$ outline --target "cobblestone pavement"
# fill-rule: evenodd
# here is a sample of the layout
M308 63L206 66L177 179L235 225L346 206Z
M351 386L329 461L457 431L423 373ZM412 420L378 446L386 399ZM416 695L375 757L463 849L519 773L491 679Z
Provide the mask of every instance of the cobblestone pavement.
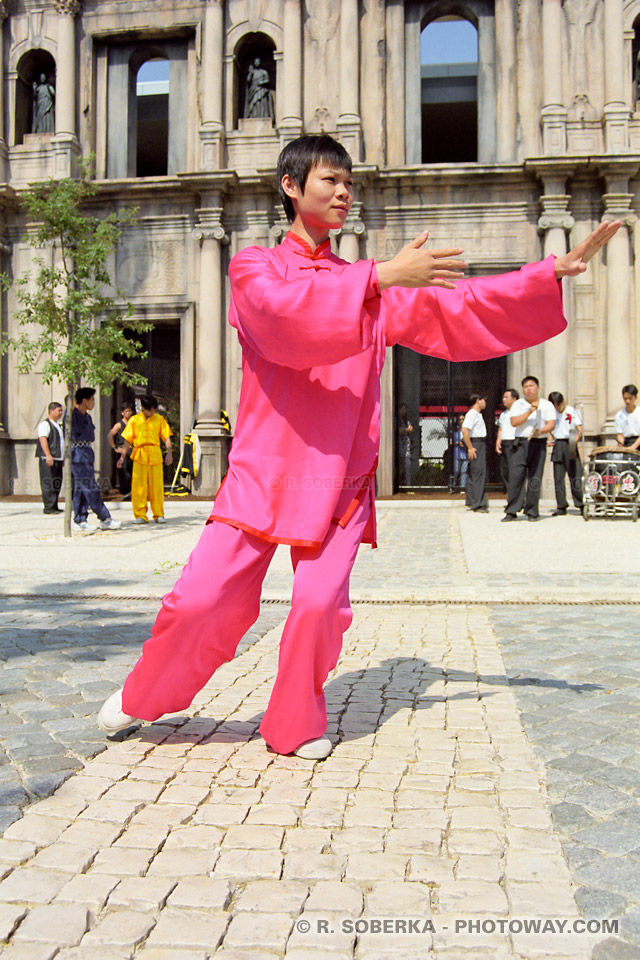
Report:
M0 841L0 941L3 960L166 960L259 960L329 958L428 960L537 960L630 960L639 956L640 786L635 720L640 702L634 626L638 611L619 602L637 597L638 575L616 576L616 557L628 550L631 524L589 524L596 548L585 555L579 518L499 527L499 510L481 518L454 506L382 504L379 551L361 550L353 576L355 618L339 664L327 686L331 735L338 743L330 759L314 764L269 753L256 732L277 665L278 641L287 606L269 603L232 663L223 665L184 716L140 727L123 739L106 743L94 730L94 711L134 663L158 604L125 596L155 596L166 590L196 537L204 506L181 504L173 530L133 529L64 543L21 507L3 521L0 546L11 548L16 573L1 589L32 594L30 599L4 596L0 650L0 740L6 751L0 774L5 834ZM264 592L285 600L291 580L287 556L278 554ZM572 932L582 918L620 920L619 934ZM554 530L554 569L582 570L559 578L541 569ZM558 606L557 601L613 599L616 607ZM523 932L522 918L547 924L540 934ZM556 919L568 921L563 934L551 931ZM74 599L32 596L39 589ZM386 918L388 933L374 930Z

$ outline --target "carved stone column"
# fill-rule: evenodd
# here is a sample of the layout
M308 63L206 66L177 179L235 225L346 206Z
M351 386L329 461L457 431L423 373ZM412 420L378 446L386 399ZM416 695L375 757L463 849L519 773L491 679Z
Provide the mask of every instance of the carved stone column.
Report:
M362 129L359 108L359 94L360 30L358 8L358 0L342 0L341 5L340 36L340 114L337 121L337 129L338 137L355 161L361 160Z
M282 148L289 142L302 134L302 29L300 0L284 0L283 39L283 115L278 128Z
M197 211L198 225L194 231L195 238L201 240L199 300L196 349L197 365L196 397L198 404L196 431L200 439L202 452L201 468L196 483L198 494L213 495L219 487L226 468L229 439L221 420L222 398L224 310L221 245L229 243L221 219L222 211L219 195L203 198L204 206Z
M355 263L360 257L360 239L365 235L365 224L360 218L362 203L354 203L347 220L343 226L339 234L339 256L343 259L350 263Z
M567 111L564 106L562 92L562 45L563 29L561 0L542 0L542 40L543 62L542 66L543 102L541 117L543 140L543 151L545 155L563 156L566 152L566 133Z
M3 365L0 357L0 495L8 495L13 492L11 485L11 471L12 459L10 455L11 441L4 424L4 415L7 411L2 409L2 403L5 392L3 388ZM2 264L2 259L11 255L12 249L8 242L6 198L0 213L0 269L5 270L6 262Z
M543 213L538 222L538 228L544 237L543 245L545 258L552 254L562 257L567 251L567 234L576 223L568 210L569 195L555 193L546 193L541 199ZM568 329L557 336L545 342L543 346L544 368L544 393L554 390L560 391L568 400L569 370L569 333ZM558 184L553 183L551 189L557 189Z
M496 81L496 135L497 139L496 150L496 161L501 162L511 162L515 161L516 145L517 90L516 30L515 25L515 0L496 0L495 5Z
M200 165L202 170L215 170L223 167L224 134L223 113L223 65L224 43L224 0L206 0L202 50L202 125L200 129Z
M386 0L386 41L386 94L385 98L386 140L386 164L391 167L405 165L405 118L403 106L405 99L405 12L403 0Z
M633 337L630 298L630 270L631 262L630 233L638 217L629 210L635 195L625 192L609 192L603 196L605 209L602 220L622 220L623 226L607 245L606 260L607 295L606 299L607 385L607 414L609 420L621 406L621 387L633 380ZM607 177L607 187L624 185L618 182L614 183Z
M4 75L4 54L3 31L3 24L8 15L7 2L0 2L0 95L0 126L0 182L6 181L6 165L7 149L5 135L4 98L2 86Z
M625 76L626 62L624 46L624 33L623 4L622 0L604 0L604 59L605 101L604 105L605 149L607 153L619 153L629 149L629 110L625 103Z
M56 71L56 134L71 138L76 138L76 97L75 18L81 8L81 0L55 0L57 15L58 37Z

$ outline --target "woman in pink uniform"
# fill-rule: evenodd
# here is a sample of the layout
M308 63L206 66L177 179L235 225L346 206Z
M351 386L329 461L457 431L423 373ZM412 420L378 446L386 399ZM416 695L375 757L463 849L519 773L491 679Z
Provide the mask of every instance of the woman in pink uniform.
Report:
M462 249L427 250L425 231L389 261L345 263L330 251L329 231L343 226L353 202L351 159L342 146L327 135L301 137L284 147L278 162L278 189L292 228L278 248L246 247L230 263L231 296L229 322L236 328L243 354L243 384L228 473L216 497L212 514L173 591L166 596L142 655L122 688L104 703L98 722L109 734L126 727L136 718L152 721L164 714L186 709L220 664L232 658L240 640L259 615L261 586L277 544L290 544L294 576L292 606L282 636L277 677L260 729L267 744L275 751L319 760L330 754L323 684L338 660L343 635L352 619L348 590L349 578L360 542L375 544L374 478L379 444L380 378L387 347L398 343L428 355L455 361L487 359L535 345L565 329L560 278L584 272L588 261L620 225L605 223L566 256L529 265L505 275L463 280Z

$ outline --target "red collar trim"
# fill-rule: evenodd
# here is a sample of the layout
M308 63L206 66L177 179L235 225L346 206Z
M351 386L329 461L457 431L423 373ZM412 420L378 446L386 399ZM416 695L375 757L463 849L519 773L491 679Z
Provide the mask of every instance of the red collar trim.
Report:
M312 260L324 259L327 252L330 252L330 238L318 245L315 251L312 251L310 245L301 237L289 231L284 238L297 246L293 248L293 252L306 258Z

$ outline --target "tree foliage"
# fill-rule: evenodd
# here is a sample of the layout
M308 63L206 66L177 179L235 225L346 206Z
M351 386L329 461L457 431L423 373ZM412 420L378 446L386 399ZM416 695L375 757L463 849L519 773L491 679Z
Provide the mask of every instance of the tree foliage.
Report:
M147 356L134 336L152 329L151 325L133 316L133 309L124 292L116 288L107 263L119 244L125 226L133 220L135 213L112 212L101 218L88 215L86 209L98 192L97 185L90 178L90 163L81 161L79 178L52 179L31 185L20 200L28 219L26 241L34 249L30 269L17 279L5 274L0 278L5 289L13 287L17 305L16 318L19 330L16 336L5 335L0 343L0 350L16 352L18 370L25 374L36 367L45 385L60 380L66 385L67 401L65 460L65 534L70 536L71 484L70 455L70 428L73 397L81 382L103 390L110 389L117 380L124 385L145 384L145 377L129 370L128 361Z

